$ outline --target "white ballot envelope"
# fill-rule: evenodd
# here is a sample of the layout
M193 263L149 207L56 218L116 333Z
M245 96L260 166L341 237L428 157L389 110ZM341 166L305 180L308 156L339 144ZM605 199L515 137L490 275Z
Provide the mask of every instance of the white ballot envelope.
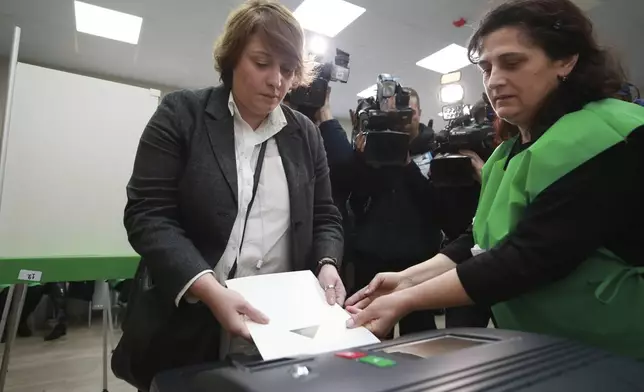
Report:
M346 322L350 317L349 313L339 305L329 305L326 301L324 291L311 271L298 271L283 273L262 275L226 280L227 287L238 292L253 306L268 316L270 320L265 326L247 320L247 325L253 340L264 360L315 354L346 349L381 342L367 328L346 329Z

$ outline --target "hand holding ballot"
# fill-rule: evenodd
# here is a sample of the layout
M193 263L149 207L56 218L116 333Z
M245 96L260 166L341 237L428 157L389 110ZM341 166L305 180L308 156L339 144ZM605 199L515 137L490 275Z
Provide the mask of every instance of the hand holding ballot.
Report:
M244 321L253 340L264 360L321 353L377 343L380 341L365 328L347 329L346 324L351 317L337 302L330 306L325 291L311 271L297 271L295 272L261 275L235 279L226 281L227 287L241 295L260 312L266 315L270 322L263 324L250 320Z
M361 310L365 308L376 299L380 297L413 286L413 281L399 272L386 272L377 274L369 284L350 297L346 302L347 310L352 313L357 313L357 310Z
M251 342L252 338L244 321L244 318L260 324L265 324L269 322L268 317L255 308L238 293L232 290L219 286L217 294L217 300L213 302L213 307L211 310L224 329L234 336L239 336Z
M205 274L194 282L190 290L190 294L203 302L209 309L224 329L234 336L238 336L250 341L252 340L251 336L245 323L244 318L251 320L256 323L265 324L269 321L267 316L252 306L242 295L219 284L211 274Z
M337 268L331 265L324 265L320 270L318 277L319 282L324 291L327 303L331 305L336 304L342 305L344 303L346 296L346 290L340 277Z

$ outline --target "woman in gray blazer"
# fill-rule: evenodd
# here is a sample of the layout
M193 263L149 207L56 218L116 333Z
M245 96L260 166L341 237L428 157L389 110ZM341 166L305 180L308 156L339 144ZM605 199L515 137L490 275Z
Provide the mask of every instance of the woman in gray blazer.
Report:
M224 280L235 277L309 269L316 274L330 304L343 304L346 293L338 272L343 243L340 215L332 200L326 156L319 131L311 121L281 104L286 93L293 87L307 83L310 78L305 59L303 31L289 10L278 4L263 0L254 0L246 3L230 15L223 34L215 45L215 62L223 83L218 87L170 93L164 98L142 135L131 179L127 187L128 202L125 211L125 224L131 245L142 256L123 328L124 334L113 356L112 365L115 374L142 390L148 390L153 376L161 370L221 359L232 354L256 354L242 316L263 324L269 321L240 295L224 286Z

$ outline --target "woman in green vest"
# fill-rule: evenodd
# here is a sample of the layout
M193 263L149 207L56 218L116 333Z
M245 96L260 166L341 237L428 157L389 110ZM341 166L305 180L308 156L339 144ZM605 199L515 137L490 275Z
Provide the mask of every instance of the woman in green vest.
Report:
M498 7L485 16L469 45L470 58L481 70L487 95L500 120L498 130L503 142L486 163L482 172L482 189L476 216L470 231L434 258L399 273L380 274L367 286L347 301L348 308L354 315L348 326L365 325L379 336L390 330L399 318L412 311L460 306L474 303L492 305L497 327L564 337L644 360L644 257L641 248L644 235L644 107L609 98L620 88L624 79L619 69L593 38L591 21L570 0L512 0Z

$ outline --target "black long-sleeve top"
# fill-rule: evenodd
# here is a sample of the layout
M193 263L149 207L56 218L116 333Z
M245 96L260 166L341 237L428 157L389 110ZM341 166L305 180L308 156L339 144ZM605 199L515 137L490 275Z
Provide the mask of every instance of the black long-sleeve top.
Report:
M464 288L473 301L480 304L492 304L510 299L563 278L576 269L595 250L603 246L631 265L644 266L644 259L641 255L641 243L644 239L644 127L634 130L627 140L609 148L565 175L540 193L526 208L517 226L497 245L485 253L472 257L471 250L474 244L471 229L441 252L458 264L457 273ZM517 153L529 146L524 144Z

